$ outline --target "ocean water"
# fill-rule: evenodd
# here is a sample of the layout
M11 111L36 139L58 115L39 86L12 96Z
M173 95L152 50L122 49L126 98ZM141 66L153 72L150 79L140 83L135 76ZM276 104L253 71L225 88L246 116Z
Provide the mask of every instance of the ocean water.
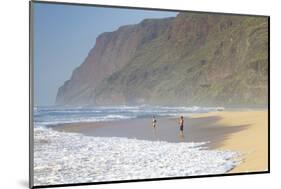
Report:
M163 141L151 141L114 137L96 137L86 136L76 133L70 133L58 132L44 126L51 124L85 121L107 121L125 119L132 119L140 117L163 116L178 116L178 114L187 114L198 112L204 112L213 111L217 108L183 107L105 107L82 109L84 108L35 108L34 122L35 126L34 131L34 181L35 185L45 185L94 182L121 180L174 177L183 176L221 174L229 171L239 163L239 152L210 150L203 146L209 141L203 141L199 143L171 143Z
M144 105L140 106L118 106L104 107L82 108L72 108L50 107L34 107L34 120L35 126L53 125L63 123L88 122L110 121L126 119L143 118L152 118L152 116L160 117L164 116L177 117L181 115L188 115L192 113L199 113L219 110L222 107L200 107L196 106L190 107L178 107L156 106L151 106Z

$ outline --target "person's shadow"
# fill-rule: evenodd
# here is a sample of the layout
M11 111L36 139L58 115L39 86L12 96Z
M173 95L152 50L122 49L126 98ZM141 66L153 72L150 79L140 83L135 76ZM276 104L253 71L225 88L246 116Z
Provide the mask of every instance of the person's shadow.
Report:
M181 142L185 142L185 138L184 134L179 134L179 141Z
M153 136L155 140L159 140L159 135L156 127L153 127Z

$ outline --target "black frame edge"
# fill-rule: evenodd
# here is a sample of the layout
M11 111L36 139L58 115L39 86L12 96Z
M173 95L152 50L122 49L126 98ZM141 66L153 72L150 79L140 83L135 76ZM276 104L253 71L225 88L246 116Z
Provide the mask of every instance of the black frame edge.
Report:
M141 7L126 6L120 5L108 5L100 4L84 3L80 3L68 2L64 1L64 2L53 1L31 0L33 3L52 4L56 4L65 5L76 6L78 5L83 6L94 7L113 8L118 8L122 9L123 8L128 9L141 10L145 10L164 11L185 12L189 12L205 14L212 14L225 15L242 16L246 16L265 17L269 17L269 15L257 15L253 14L235 13L216 12L200 11L189 10L179 9L173 9L159 8Z
M29 188L33 188L34 186L33 162L34 162L34 141L33 122L33 76L33 12L32 1L29 1Z
M97 185L106 184L114 184L127 183L146 182L157 181L176 180L186 179L203 178L222 177L232 176L249 175L267 174L271 172L267 171L261 171L259 172L248 172L236 173L218 174L211 175L197 176L178 177L157 178L149 179L142 179L128 180L110 181L97 182L83 183L62 184L48 185L42 185L34 186L31 188L47 188L62 187L81 186Z
M270 174L270 17L268 17L268 171Z
M167 180L201 178L223 177L230 176L249 175L266 174L270 174L270 16L268 15L241 14L237 13L210 12L204 11L199 11L167 9L159 8L137 7L131 7L115 5L87 4L89 3L78 3L62 2L50 1L30 0L29 3L29 188L50 188L59 187L82 186L91 185L110 184L142 182L160 181ZM222 174L190 176L180 177L154 178L150 179L142 179L126 180L110 181L96 182L82 183L62 184L46 185L42 185L34 186L33 163L33 158L34 148L33 143L34 139L33 124L33 87L33 49L33 13L32 4L34 3L53 4L60 5L83 6L94 7L115 8L119 8L141 10L168 11L183 12L189 12L205 14L231 15L236 16L243 16L266 17L268 20L268 165L267 170L263 171L251 172L229 173Z

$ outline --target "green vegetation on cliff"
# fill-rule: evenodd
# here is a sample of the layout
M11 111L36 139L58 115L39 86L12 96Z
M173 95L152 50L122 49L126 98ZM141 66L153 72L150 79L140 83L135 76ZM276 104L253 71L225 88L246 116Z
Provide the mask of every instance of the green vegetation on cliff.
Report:
M268 79L268 19L264 17L257 17L226 15L214 15L191 13L181 13L175 18L146 20L139 24L131 27L139 29L143 27L147 28L130 39L136 43L134 51L127 54L123 52L122 56L128 56L124 64L117 63L118 69L112 70L109 74L102 78L92 87L90 83L97 80L85 79L82 74L75 76L88 86L78 90L74 88L80 88L72 83L71 88L75 89L80 97L76 99L75 95L69 100L65 100L67 93L71 94L71 90L59 92L58 96L64 100L57 99L58 104L104 105L123 104L147 104L170 105L214 105L229 106L267 105ZM95 65L95 63L87 63L88 67ZM116 67L113 57L111 65ZM124 48L124 43L120 43L120 47ZM97 65L93 68L102 70Z

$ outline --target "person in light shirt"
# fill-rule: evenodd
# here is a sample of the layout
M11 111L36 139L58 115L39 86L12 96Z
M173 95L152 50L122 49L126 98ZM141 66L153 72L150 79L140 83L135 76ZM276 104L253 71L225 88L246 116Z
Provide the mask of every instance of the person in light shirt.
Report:
M184 117L182 116L181 115L179 120L180 130L180 136L184 136L183 132L184 124Z
M152 124L153 128L156 128L156 122L157 122L155 118L155 116L153 116Z

